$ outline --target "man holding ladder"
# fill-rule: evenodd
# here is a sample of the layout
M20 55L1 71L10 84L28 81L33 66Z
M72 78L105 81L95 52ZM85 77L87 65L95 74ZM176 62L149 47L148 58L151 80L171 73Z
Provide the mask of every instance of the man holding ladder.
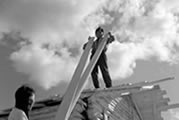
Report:
M99 88L100 86L99 87L98 74L98 67L99 67L102 73L102 74L106 88L112 87L112 81L108 70L107 59L106 53L107 49L107 46L108 44L113 42L114 41L114 37L109 31L108 35L109 34L107 42L100 56L91 73L92 78L93 82L95 88ZM94 55L100 43L104 38L104 32L103 28L99 27L95 30L95 32L96 40L94 41L92 46L91 55L90 59L92 59L92 58ZM87 43L85 43L83 47L84 50L85 48Z
M85 86L84 86L87 79L89 75L93 69L96 65L97 62L100 57L102 52L105 51L106 44L110 43L115 40L114 39L110 33L108 33L104 35L103 30L100 26L96 31L98 31L96 34L97 38L101 38L102 39L98 40L99 43L97 44L95 52L89 63L85 69L85 66L88 56L90 49L94 47L95 45L93 42L93 37L89 37L88 41L84 47L85 50L84 51L77 66L73 75L70 83L68 86L67 90L64 95L62 102L59 109L55 120L68 120L69 117L81 93ZM111 78L110 80L110 84L108 84L108 88L112 86L111 82Z

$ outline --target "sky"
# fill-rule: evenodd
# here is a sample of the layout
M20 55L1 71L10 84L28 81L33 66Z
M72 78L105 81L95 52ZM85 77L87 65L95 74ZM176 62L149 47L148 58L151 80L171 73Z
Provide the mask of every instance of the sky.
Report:
M0 110L14 106L14 92L21 84L30 84L36 89L37 95L37 100L43 99L56 94L63 94L65 91L81 55L83 51L82 48L83 44L88 41L88 36L94 36L94 31L98 26L102 26L106 32L110 31L116 38L115 42L108 46L108 50L107 52L109 69L114 85L130 82L133 83L147 80L150 81L161 79L167 77L175 77L174 81L170 81L160 84L162 88L167 91L167 96L171 98L171 103L179 103L179 97L177 93L179 90L178 84L179 60L179 42L178 38L179 32L179 4L178 0L97 0L26 0L0 0L0 82L1 80L0 89ZM166 120L179 120L179 110L174 109L164 114ZM92 89L91 78L89 78L88 87ZM104 87L103 80L99 80L103 87Z

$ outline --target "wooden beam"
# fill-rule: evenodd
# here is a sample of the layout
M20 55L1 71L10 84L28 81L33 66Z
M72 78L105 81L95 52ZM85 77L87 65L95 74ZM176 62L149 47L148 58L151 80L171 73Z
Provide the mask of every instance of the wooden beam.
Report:
M74 80L72 77L72 79L66 93L65 92L64 100L63 98L62 103L56 117L56 120L68 120L69 117L82 91L87 78L91 72L95 65L103 49L106 44L108 36L108 34L105 34L104 38L101 42L99 46L92 59L86 68L87 69L83 72L83 76L82 73L83 70L80 72L78 71L80 71L77 66L77 72L74 73ZM81 63L81 61L79 63L79 65L83 67L81 68L84 69L87 59L86 59ZM82 56L81 59L84 59L82 54ZM80 64L84 64L82 65L80 65Z
M173 104L165 106L160 106L162 107L158 108L158 111L166 111L170 109L172 109L179 108L179 103L175 104Z
M68 87L66 92L65 93L61 104L58 111L56 116L56 120L60 120L58 119L64 120L69 117L69 116L71 112L69 111L73 102L73 100L75 96L75 92L77 84L80 78L85 66L86 62L88 58L89 53L93 42L93 39L90 39L88 42L88 43L81 57L77 67L74 73L71 81Z
M136 99L132 97L133 94L131 94L131 98L132 101L137 111L136 111L139 116L140 120L144 120L141 112L136 102Z
M85 86L85 83L89 75L93 69L96 63L104 48L106 44L108 38L108 34L105 34L103 39L98 47L98 48L93 57L90 61L83 74L78 82L78 86L76 88L75 97L73 102L75 103L72 104L72 108L71 109L73 109L75 105L75 104L80 96L81 93ZM73 110L69 110L71 111Z

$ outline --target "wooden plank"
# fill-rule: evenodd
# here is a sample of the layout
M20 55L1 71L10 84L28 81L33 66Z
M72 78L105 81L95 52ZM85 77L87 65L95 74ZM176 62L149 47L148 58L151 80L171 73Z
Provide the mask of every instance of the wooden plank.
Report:
M69 117L71 112L75 105L84 87L84 85L88 76L89 76L89 74L92 70L98 59L107 41L108 35L109 34L105 34L104 38L101 42L97 50L92 59L88 65L85 71L84 72L82 76L82 72L78 72L74 73L74 76L78 76L72 80L72 82L70 82L71 87L68 87L66 94L65 92L64 100L62 100L62 104L61 105L58 113L56 117L56 120L60 119L61 120L68 120ZM83 70L85 66L85 64L83 64ZM74 81L76 81L73 84L71 83ZM79 64L82 64L80 60ZM87 60L86 58L85 63ZM82 58L83 60L83 57Z
M175 104L173 104L166 106L161 106L159 109L158 107L158 111L166 111L170 109L172 109L179 108L179 103Z
M60 119L62 120L66 120L66 118L68 118L71 112L68 111L71 109L72 109L71 106L73 104L73 100L75 96L76 87L78 86L78 82L81 76L82 72L84 69L86 62L88 58L89 53L93 42L93 39L90 39L88 42L88 43L81 57L78 65L74 73L71 81L68 87L67 91L66 91L61 104L58 112L57 113L56 120Z
M73 109L73 108L75 105L75 104L77 101L81 93L85 86L84 86L86 81L88 77L95 65L105 46L108 38L108 34L105 34L103 39L98 47L98 48L93 57L90 61L83 74L78 82L78 86L76 88L75 97L73 102L75 103L73 105L72 103L72 107L71 109ZM73 110L69 110L71 111Z
M43 109L41 109L37 111L38 110L30 112L30 116L34 116L33 117L41 115L46 115L55 113L56 114L59 106L55 107L50 107Z
M124 86L119 86L121 85L117 86L115 86L111 89L116 89L114 88L119 89L127 89L140 87L145 86L155 85L161 82L164 82L175 79L174 77L168 77L161 79L149 82L145 81L144 81L137 83L132 84Z
M168 106L168 102L171 100L169 98L166 98L162 99L156 102L156 107L157 109L163 106Z
M132 94L131 96L131 100L132 100L135 107L138 115L140 119L140 120L144 120L140 110L136 102L136 99L132 97Z

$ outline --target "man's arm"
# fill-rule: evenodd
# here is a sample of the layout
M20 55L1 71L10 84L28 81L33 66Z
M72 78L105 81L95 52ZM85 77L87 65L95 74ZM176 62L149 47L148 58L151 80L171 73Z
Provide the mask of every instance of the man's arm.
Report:
M107 44L112 43L115 39L115 37L110 33L112 32L107 33L109 34L109 38L108 39Z
M83 46L83 51L86 47L88 42L86 42ZM90 37L89 35L88 40L94 39L94 37Z

